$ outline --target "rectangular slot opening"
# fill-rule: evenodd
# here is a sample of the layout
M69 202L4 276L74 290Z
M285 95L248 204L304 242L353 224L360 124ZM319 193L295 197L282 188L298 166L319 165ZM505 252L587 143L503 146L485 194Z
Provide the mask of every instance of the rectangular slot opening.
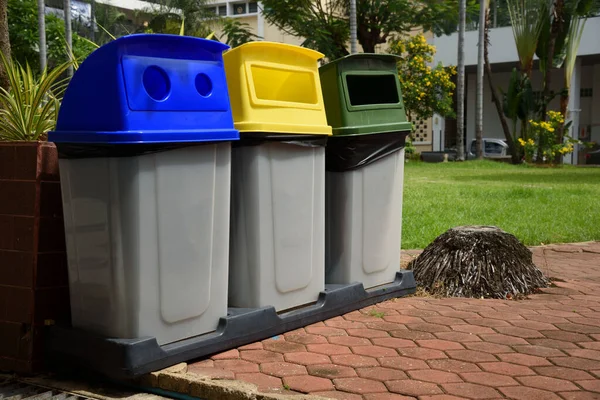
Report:
M346 75L346 82L351 106L358 106L382 104L395 104L399 103L399 97L396 82L396 76L389 74L384 75Z
M317 95L314 74L309 72L281 69L256 65L252 65L251 68L254 86L257 98L262 100L312 104L317 104Z

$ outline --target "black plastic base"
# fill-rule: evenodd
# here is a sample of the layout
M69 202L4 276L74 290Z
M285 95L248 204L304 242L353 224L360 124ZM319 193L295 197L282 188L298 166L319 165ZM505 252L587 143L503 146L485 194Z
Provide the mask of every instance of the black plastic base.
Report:
M84 331L57 326L51 328L46 347L48 360L54 367L72 367L89 369L115 379L131 379L147 373L163 369L178 363L212 355L233 348L265 339L380 302L414 293L416 286L412 271L398 271L393 283L366 290L361 283L346 285L327 285L315 304L279 314L271 307L256 309L232 308L228 310L228 317L221 318L216 332L190 338L170 344L159 346L155 338L117 339L96 336Z

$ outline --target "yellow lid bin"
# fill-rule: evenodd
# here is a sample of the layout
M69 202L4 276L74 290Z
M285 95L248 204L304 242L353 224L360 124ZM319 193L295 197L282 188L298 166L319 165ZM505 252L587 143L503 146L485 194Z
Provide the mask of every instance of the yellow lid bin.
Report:
M317 62L324 55L316 51L293 45L260 41L248 43L228 51L223 55L235 128L242 132L255 132L312 135L332 135L332 129L327 123L322 94Z

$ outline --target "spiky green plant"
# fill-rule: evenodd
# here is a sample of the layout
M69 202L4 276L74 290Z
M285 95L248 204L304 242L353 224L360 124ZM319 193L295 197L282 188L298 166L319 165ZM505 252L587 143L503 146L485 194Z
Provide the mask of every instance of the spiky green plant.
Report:
M69 79L61 78L63 74L72 63L67 62L56 67L50 71L45 70L37 76L27 63L24 67L15 61L8 60L1 52L0 57L10 82L10 90L0 88L0 141L34 141L43 139L45 134L55 128L61 99Z
M550 4L550 0L507 0L507 4L515 42L520 63L520 68L522 72L529 76L532 69L534 57L539 39L543 29L544 23L549 12Z

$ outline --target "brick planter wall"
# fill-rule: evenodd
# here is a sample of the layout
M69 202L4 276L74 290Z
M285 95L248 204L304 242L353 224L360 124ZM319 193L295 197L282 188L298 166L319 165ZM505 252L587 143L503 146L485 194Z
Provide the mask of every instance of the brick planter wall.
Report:
M43 365L43 338L44 326L56 322L70 323L70 314L67 267L57 151L53 144L45 142L0 142L0 370L25 373L39 371Z

